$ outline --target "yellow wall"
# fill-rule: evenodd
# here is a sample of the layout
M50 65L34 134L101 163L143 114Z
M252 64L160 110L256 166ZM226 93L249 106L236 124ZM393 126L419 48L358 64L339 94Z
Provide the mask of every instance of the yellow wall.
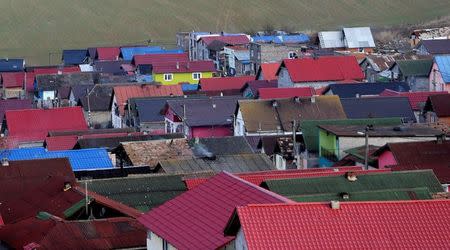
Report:
M165 81L164 78L164 74L154 74L154 80L155 82L159 82L164 85L172 85L180 83L187 83L187 82L191 84L198 84L198 80L194 80L192 76L193 76L193 73L173 73L173 77L172 81ZM201 72L202 74L201 78L211 78L213 77L213 73L211 72Z

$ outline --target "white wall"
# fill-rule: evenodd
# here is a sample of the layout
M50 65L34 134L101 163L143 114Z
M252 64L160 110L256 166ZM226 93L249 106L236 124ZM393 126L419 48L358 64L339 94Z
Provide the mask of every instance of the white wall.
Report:
M244 136L245 132L244 120L243 119L242 114L239 108L236 118L234 126L234 136Z
M150 231L148 231L147 236L147 249L150 250L163 250L163 239ZM169 244L168 245L168 250L175 250L177 249L173 246Z
M117 103L116 97L114 95L111 109L111 119L113 128L122 128L122 119L121 117L116 115L115 112L115 106L118 106Z

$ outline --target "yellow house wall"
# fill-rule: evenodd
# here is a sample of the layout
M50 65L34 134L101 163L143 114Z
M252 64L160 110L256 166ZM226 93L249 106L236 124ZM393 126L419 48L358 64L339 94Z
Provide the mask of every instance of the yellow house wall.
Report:
M174 85L179 83L183 83L198 84L198 80L194 80L193 77L193 73L173 73L173 76L172 81L165 81L164 78L164 74L154 74L154 81L159 82L164 85ZM202 74L201 78L209 78L213 77L213 73L211 72L201 72Z

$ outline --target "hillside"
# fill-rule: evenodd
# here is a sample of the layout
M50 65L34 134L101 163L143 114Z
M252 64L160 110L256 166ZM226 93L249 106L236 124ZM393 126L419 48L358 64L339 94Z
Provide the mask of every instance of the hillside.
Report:
M59 51L63 48L74 48L78 47L143 43L150 38L156 43L170 45L174 43L176 31L201 30L219 31L224 30L231 32L240 31L254 31L269 26L294 30L330 29L340 26L363 25L379 26L423 22L445 15L450 12L450 2L439 0L399 0L393 1L379 0L375 1L365 0L230 0L223 1L209 0L93 0L0 0L0 38L0 57L11 57L18 56L25 57L30 63L48 63L50 51L51 62L56 64L60 56Z

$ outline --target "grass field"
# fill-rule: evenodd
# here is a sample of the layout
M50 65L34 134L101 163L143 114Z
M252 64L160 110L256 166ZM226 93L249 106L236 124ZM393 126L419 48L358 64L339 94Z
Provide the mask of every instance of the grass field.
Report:
M424 22L450 13L450 2L441 0L312 0L110 0L0 0L0 57L26 57L28 64L43 64L48 63L50 53L51 63L57 63L60 56L59 52L64 48L81 48L89 46L99 46L129 44L142 44L150 38L157 44L174 45L176 31L202 30L235 32L240 31L245 32L259 30L269 25L275 28L298 30L332 29L342 26L362 25L381 26Z

